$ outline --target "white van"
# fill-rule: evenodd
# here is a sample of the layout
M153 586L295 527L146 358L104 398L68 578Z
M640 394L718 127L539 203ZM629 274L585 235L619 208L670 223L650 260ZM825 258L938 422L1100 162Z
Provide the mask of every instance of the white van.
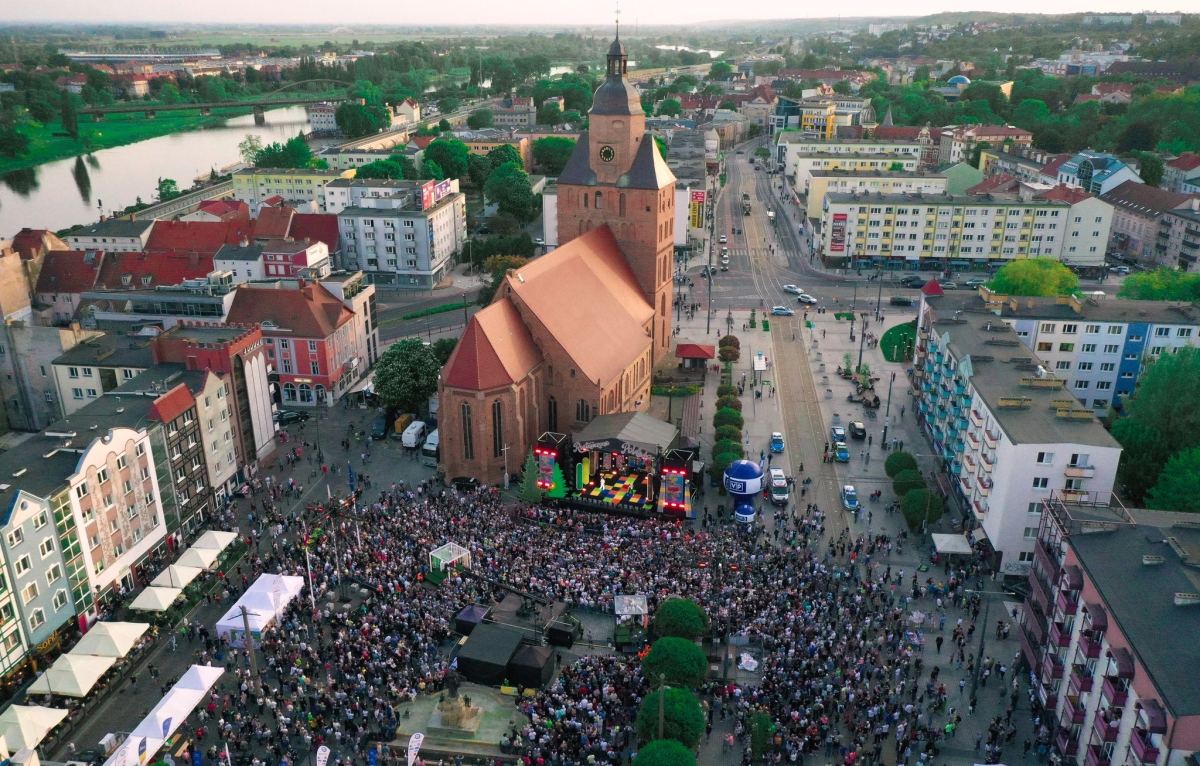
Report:
M787 478L782 469L778 468L771 468L769 472L769 489L771 501L774 505L786 506L789 501L789 487Z
M424 465L432 467L437 467L440 455L439 444L440 442L438 429L434 429L425 441L421 451L420 462Z
M426 424L422 421L417 420L411 423L404 431L402 435L402 444L405 448L414 449L422 446L426 437Z

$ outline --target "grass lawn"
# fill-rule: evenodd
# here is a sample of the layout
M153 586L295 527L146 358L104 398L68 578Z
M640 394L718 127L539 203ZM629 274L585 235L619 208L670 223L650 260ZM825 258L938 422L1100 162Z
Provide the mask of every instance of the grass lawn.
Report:
M880 341L880 346L887 361L892 362L907 362L912 360L916 337L916 319L911 322L894 326L885 332Z

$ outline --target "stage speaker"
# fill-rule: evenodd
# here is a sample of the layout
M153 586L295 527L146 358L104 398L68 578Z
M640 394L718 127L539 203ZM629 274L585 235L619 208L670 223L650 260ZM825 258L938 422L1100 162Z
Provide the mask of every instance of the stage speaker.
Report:
M575 638L575 626L570 623L562 621L554 621L548 626L546 639L550 645L572 648Z

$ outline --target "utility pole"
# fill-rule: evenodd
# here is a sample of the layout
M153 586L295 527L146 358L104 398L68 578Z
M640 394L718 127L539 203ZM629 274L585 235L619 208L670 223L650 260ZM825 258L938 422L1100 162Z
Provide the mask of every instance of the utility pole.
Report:
M867 314L863 311L862 317L863 325L860 329L860 350L858 360L858 369L861 370L862 366L862 360L864 351L865 339L865 321Z
M251 692L257 695L260 691L255 650L249 622L248 613L246 606L242 604L241 609L245 633L245 648L250 659L251 677L251 681L250 688Z
M881 264L876 277L879 283L877 295L876 316L877 322L881 311L881 303L882 281L883 269Z

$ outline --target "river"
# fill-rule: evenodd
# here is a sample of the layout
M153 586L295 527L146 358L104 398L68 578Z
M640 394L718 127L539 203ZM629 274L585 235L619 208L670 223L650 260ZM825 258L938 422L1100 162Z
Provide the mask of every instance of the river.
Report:
M252 115L230 118L223 126L171 134L123 146L101 150L89 156L55 161L31 169L11 172L0 177L0 239L10 238L24 227L57 230L97 220L101 204L106 214L133 204L139 196L146 202L152 202L159 177L175 179L182 190L191 187L194 178L214 167L219 168L239 160L238 146L247 133L259 135L264 144L289 139L308 126L303 105L267 111L265 126L255 126Z

